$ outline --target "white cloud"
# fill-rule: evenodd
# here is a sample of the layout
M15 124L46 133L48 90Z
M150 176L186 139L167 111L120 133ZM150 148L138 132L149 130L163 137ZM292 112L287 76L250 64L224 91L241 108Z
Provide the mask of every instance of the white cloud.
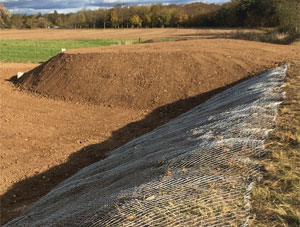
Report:
M79 11L83 8L92 9L96 9L100 7L111 7L117 4L149 4L153 3L176 4L183 4L192 2L196 2L198 0L137 0L63 0L65 1L57 0L2 0L2 1L7 9L14 13L24 13L33 14L38 12L45 13L53 12L55 10L60 13L66 13ZM202 0L202 2L213 3L219 3L228 1L230 0Z

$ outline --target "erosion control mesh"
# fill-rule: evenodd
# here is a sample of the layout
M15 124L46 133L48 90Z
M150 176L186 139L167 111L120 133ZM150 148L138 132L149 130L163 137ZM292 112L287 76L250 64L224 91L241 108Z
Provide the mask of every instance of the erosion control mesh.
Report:
M277 108L283 96L282 88L287 66L270 71L241 83L215 96L206 102L151 132L142 136L111 152L108 158L85 168L72 177L63 182L53 190L29 208L23 215L9 223L7 226L184 226L247 226L250 215L250 209L249 198L251 189L259 174L259 165L255 158L265 155L264 142L269 132L274 128Z

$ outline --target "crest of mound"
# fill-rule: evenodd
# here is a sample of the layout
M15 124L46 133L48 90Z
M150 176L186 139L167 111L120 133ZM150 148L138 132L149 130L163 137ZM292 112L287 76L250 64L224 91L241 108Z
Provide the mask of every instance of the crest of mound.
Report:
M57 55L26 74L16 83L24 88L41 94L84 103L89 103L129 108L144 109L153 108L187 98L222 87L262 71L288 59L297 57L297 51L295 47L234 40L214 39L216 40L201 40L161 43L142 44L123 46L104 47L72 50Z

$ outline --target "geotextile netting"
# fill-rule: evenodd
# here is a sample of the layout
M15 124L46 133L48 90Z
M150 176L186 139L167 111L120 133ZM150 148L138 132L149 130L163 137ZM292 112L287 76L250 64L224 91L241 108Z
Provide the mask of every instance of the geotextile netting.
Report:
M283 66L242 82L216 95L204 103L151 132L144 135L111 152L107 158L83 169L76 174L59 185L48 194L34 204L20 217L7 224L7 226L161 226L247 226L250 216L250 193L254 183L260 176L260 165L255 159L265 154L264 141L269 133L275 126L277 108L283 97L282 88L287 66Z

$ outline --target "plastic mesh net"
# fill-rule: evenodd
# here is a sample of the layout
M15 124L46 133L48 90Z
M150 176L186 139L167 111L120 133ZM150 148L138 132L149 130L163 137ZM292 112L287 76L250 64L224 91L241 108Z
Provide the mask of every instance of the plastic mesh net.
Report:
M261 75L243 82L215 96L206 102L151 132L142 136L111 152L108 158L85 168L72 177L63 182L53 190L29 208L23 215L9 223L7 226L185 226L247 226L250 215L249 195L252 187L259 174L259 164L254 159L265 155L264 142L269 132L274 128L277 107L283 97L282 87L287 65L267 72Z

